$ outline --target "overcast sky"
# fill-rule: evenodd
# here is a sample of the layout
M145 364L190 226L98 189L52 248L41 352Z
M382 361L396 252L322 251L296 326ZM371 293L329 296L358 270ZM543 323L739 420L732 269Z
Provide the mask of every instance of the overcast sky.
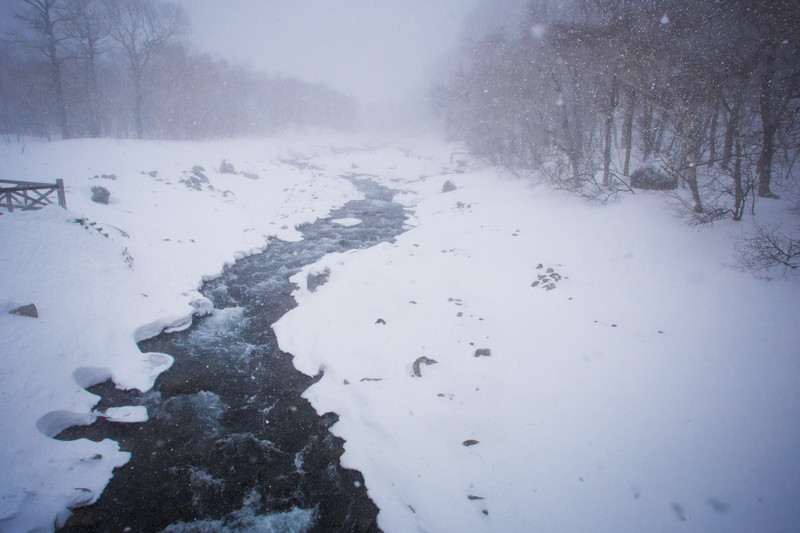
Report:
M404 99L426 89L429 77L445 53L457 46L464 18L481 0L178 0L189 14L192 24L191 40L200 49L228 59L237 60L270 73L291 75L310 82L322 82L351 94L366 104Z

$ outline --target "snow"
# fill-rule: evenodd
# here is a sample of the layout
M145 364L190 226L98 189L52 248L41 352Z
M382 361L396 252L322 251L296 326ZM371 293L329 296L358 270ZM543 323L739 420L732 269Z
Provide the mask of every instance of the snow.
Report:
M97 412L97 416L102 416L106 418L110 421L117 422L131 423L146 422L148 418L147 410L145 406L123 406L125 407L111 408L102 413Z
M606 206L593 206L472 162L458 175L448 159L457 148L435 141L376 146L351 137L321 135L199 143L87 140L0 146L5 178L38 181L66 180L69 212L56 207L0 216L0 325L4 367L0 377L0 472L0 531L47 529L68 516L67 507L92 502L127 456L114 441L58 441L50 438L67 426L104 416L123 422L147 419L141 410L94 412L98 399L83 388L110 378L120 387L147 390L172 361L166 354L140 354L135 342L169 328L188 327L192 316L215 312L197 290L202 280L219 274L224 264L264 248L266 235L298 240L295 225L320 217L359 194L343 176L357 171L400 191L395 200L413 209L408 231L391 244L325 257L296 276L298 305L274 326L282 349L292 353L299 371L325 375L304 394L319 413L334 411L341 417L331 430L346 440L343 465L361 470L384 531L793 531L800 521L796 500L800 492L800 360L797 353L800 286L793 280L763 281L730 267L738 224L726 221L696 232L670 214L662 195L641 193ZM305 276L328 268L330 280L309 293ZM194 190L184 185L197 164L211 183ZM109 206L90 202L91 188L100 184L112 192ZM260 179L215 172L222 158ZM35 302L40 318L11 315L8 310ZM297 509L283 517L301 529L311 515ZM246 523L238 516L208 524L210 530ZM445 180L454 180L458 190L441 193ZM422 356L438 362L419 365L419 378L413 364ZM228 309L219 320L236 320Z
M353 227L361 224L362 222L361 220L354 218L342 218L338 219L333 219L331 222L340 226L345 227Z

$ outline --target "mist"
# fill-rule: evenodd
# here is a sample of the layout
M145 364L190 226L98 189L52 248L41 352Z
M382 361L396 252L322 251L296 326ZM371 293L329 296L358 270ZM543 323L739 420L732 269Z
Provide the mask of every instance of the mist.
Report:
M292 125L413 133L439 127L431 117L429 99L433 87L447 83L465 45L499 28L517 27L524 18L525 0L421 0L399 1L348 0L333 3L320 0L278 1L234 0L224 3L211 0L177 0L173 2L150 2L151 9L177 9L175 25L156 47L133 59L125 54L125 45L103 21L113 11L137 2L82 2L9 0L0 5L5 54L0 70L6 109L3 114L4 132L52 138L90 136L185 138L273 133ZM47 5L54 22L52 36L45 35L32 16L36 4ZM75 6L83 6L81 16L98 35L77 35ZM46 43L52 38L57 44L52 59ZM129 70L146 56L148 64Z
M318 0L302 0L290 2L239 0L222 3L211 0L180 0L192 20L191 42L201 50L229 59L242 62L267 73L292 76L307 82L322 83L352 95L364 105L401 101L426 91L429 72L439 58L457 46L465 17L477 6L480 0L413 0L382 2L371 0L348 0L337 2Z

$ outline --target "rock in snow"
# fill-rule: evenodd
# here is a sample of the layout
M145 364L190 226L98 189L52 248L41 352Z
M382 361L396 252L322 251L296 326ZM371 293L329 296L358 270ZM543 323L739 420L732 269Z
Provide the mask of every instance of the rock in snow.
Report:
M11 310L9 313L33 318L38 318L38 311L34 303L24 305Z

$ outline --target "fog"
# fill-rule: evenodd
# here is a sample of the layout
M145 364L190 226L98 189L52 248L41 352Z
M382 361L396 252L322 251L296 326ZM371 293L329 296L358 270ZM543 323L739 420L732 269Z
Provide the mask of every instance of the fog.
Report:
M46 137L107 136L127 137L198 138L273 133L292 125L416 132L423 126L440 127L433 123L428 99L434 86L447 84L455 67L463 60L464 43L475 43L499 27L516 27L522 19L527 0L340 0L301 0L293 1L261 0L85 1L3 0L0 4L0 28L6 53L0 61L0 84L6 104L0 113L0 128L5 132ZM48 34L44 11L54 21ZM49 41L55 42L55 57L50 54ZM165 32L153 40L151 32Z
M363 105L394 103L425 93L443 56L457 47L465 18L481 0L345 0L333 2L328 0L296 0L291 2L272 0L179 0L191 18L192 30L188 38L199 49L223 58L241 62L268 73L292 76L308 82L325 84L354 96Z

